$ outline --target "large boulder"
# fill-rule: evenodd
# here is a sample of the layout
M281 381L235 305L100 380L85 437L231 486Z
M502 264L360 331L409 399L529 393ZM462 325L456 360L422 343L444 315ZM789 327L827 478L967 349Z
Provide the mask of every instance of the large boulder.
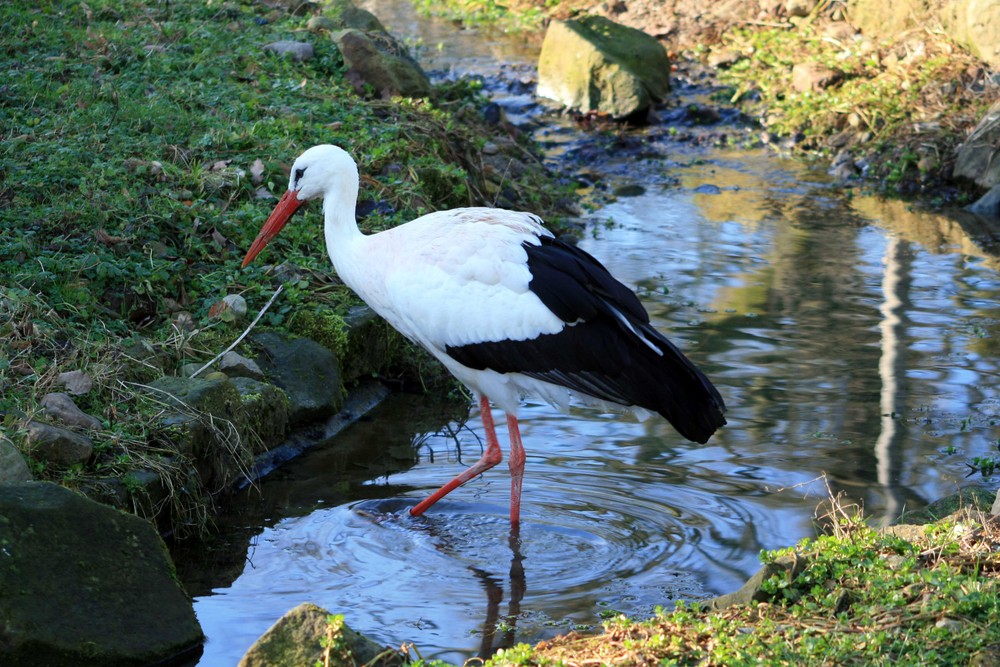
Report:
M643 113L669 92L670 63L665 49L656 39L638 30L621 25L602 17L593 16L575 20L553 20L546 33L539 59L538 76L538 94L585 113L597 112L621 119L634 117Z
M93 501L47 481L0 484L0 664L10 667L45 665L49 667L109 667L157 664L198 648L203 637L189 597L179 585L165 546L150 523Z
M973 181L982 187L988 189L1000 184L1000 101L994 103L967 139L958 149L953 175Z

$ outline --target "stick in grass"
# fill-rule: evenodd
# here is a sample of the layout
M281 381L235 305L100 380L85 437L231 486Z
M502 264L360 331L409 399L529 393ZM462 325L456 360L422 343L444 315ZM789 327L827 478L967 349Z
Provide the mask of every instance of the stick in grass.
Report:
M228 352L232 351L248 334L254 327L263 315L269 308L283 290L284 285L280 285L265 305L259 312L243 333L228 347L217 355L203 366L189 376L195 377L208 368Z

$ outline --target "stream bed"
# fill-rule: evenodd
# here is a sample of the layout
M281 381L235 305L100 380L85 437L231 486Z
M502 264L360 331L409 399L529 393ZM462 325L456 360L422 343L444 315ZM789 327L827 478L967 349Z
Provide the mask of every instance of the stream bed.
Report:
M970 465L974 458L996 455L1000 435L998 257L981 222L968 216L927 213L834 186L828 174L762 148L739 150L677 139L676 133L655 127L640 132L644 151L609 151L586 171L625 193L588 214L582 245L641 296L654 322L712 378L727 402L729 423L704 446L682 440L662 419L639 422L582 408L564 416L545 405L529 403L520 417L527 458L520 534L511 535L508 519L509 479L504 464L471 481L415 520L404 511L480 457L483 445L478 411L468 401L395 394L334 438L286 465L248 491L237 513L219 518L219 539L176 556L208 640L200 665L235 665L250 644L287 610L308 600L343 616L350 627L392 647L413 641L422 657L458 663L516 642L534 642L569 630L599 628L601 616L621 612L642 617L679 599L698 599L735 590L759 568L759 550L785 547L812 533L817 507L832 491L861 504L874 521L885 521L983 479ZM393 33L410 38L427 69L489 75L491 68L530 77L532 40L488 35L412 15L407 4L367 3ZM538 133L555 164L564 164L578 130L552 117ZM517 89L504 100L514 116L533 100Z

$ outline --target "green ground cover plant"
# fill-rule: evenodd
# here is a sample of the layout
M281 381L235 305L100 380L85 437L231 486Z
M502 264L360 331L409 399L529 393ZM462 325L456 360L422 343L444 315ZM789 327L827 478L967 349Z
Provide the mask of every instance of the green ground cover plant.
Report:
M307 30L307 19L276 3L246 1L48 0L39 3L0 3L0 68L0 406L3 435L25 450L36 476L84 489L88 481L110 475L129 481L137 469L169 477L177 461L160 447L157 425L165 407L137 388L153 378L177 373L185 362L205 362L232 342L247 324L218 306L225 295L242 294L254 315L278 286L272 264L288 262L295 276L258 326L287 328L295 312L339 312L358 301L334 278L325 255L318 215L310 212L309 224L290 225L268 261L240 270L240 260L287 182L287 169L301 150L318 143L338 143L357 157L362 175L363 228L374 232L436 209L495 202L500 197L545 213L553 191L541 169L501 188L485 180L480 149L495 131L482 121L483 99L474 83L441 85L429 99L384 99L367 95L346 78L344 63L328 32ZM80 408L100 419L104 427L92 433L96 453L88 465L66 468L35 458L25 445L25 424L40 414L39 399L56 386L58 373L80 369L95 379L94 389L76 399ZM312 43L315 56L301 63L269 52L263 46L284 38Z

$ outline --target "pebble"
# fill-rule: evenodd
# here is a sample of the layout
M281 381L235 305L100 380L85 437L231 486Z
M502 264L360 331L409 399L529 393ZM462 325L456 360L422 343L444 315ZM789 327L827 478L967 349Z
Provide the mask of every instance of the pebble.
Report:
M83 395L89 392L93 385L92 378L85 372L77 370L60 373L57 377L57 382L66 389L68 394L77 395Z
M283 57L288 57L297 62L308 60L314 57L314 48L312 44L307 42L300 42L289 40L280 40L266 45L263 47L265 51L269 51Z
M79 408L68 394L59 392L46 394L40 402L48 415L70 426L76 426L88 429L102 429L102 423L99 419L85 413Z

